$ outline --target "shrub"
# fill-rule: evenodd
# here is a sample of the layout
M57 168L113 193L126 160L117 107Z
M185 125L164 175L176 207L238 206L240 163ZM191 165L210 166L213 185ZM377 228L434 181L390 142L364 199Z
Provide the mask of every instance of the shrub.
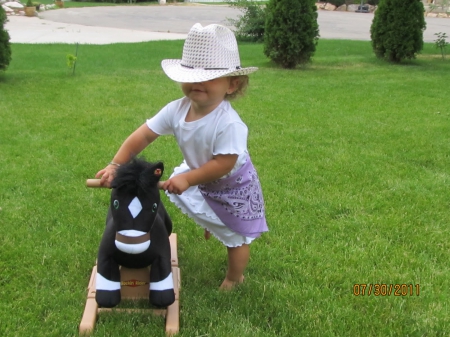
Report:
M435 47L440 49L442 57L442 59L445 59L445 50L447 45L449 45L449 44L446 40L447 36L446 33L439 32L434 34L438 38L434 41L435 43Z
M9 39L10 41L10 37L8 33L4 28L4 26L7 20L6 13L4 9L0 6L0 70L6 70L10 62L11 58L11 49Z
M266 17L265 7L257 3L250 0L237 0L237 1L229 3L231 6L236 8L243 12L243 15L238 16L238 19L227 19L230 24L236 27L235 35L238 40L243 41L258 42L262 42L264 38L265 23Z
M315 51L319 35L319 30L317 20L317 10L314 0L270 0L267 7L264 43L264 52L271 60L285 68L294 68L299 64L309 62Z
M372 47L377 57L386 59L392 62L398 63L405 59L411 59L415 58L417 53L421 51L423 47L423 32L426 26L424 15L424 8L421 0L381 0L375 15L370 29L371 33Z

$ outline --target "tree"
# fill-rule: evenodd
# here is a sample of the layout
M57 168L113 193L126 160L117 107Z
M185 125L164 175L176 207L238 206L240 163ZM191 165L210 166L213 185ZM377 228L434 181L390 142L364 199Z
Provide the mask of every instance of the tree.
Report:
M7 20L6 13L4 9L0 6L0 70L6 70L10 62L11 58L11 51L10 42L9 44L10 37L8 33L4 28L4 26Z
M405 59L411 59L415 58L417 53L421 51L423 47L423 32L426 27L423 4L421 0L381 0L373 20L370 31L371 31L372 48L377 57L386 59L392 62L398 63Z
M317 9L315 5L315 0L270 0L267 6L264 41L264 52L266 56L284 68L295 68L298 64L302 64L310 61L315 52L319 34L319 29L317 21Z

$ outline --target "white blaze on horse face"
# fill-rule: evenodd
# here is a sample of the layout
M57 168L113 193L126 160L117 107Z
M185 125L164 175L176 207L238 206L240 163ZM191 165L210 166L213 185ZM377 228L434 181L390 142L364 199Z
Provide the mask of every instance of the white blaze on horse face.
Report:
M130 203L128 207L133 218L136 218L142 209L142 206L140 200L136 197L134 197L134 198Z

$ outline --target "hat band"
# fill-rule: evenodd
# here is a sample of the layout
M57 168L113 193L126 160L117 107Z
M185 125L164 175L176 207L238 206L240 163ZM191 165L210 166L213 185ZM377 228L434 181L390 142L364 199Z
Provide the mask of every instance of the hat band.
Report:
M207 70L227 70L230 68L202 68L200 69ZM194 67L181 64L179 64L183 67L191 69L195 69ZM240 66L236 66L236 70L242 69L241 68Z

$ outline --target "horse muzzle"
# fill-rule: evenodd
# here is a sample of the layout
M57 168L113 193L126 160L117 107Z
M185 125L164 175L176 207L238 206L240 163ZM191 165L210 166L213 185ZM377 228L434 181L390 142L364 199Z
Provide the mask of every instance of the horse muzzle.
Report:
M115 244L118 249L123 252L130 254L138 254L142 253L147 250L150 246L151 241L149 232L144 232L132 230L133 231L127 230L123 231L116 232Z

